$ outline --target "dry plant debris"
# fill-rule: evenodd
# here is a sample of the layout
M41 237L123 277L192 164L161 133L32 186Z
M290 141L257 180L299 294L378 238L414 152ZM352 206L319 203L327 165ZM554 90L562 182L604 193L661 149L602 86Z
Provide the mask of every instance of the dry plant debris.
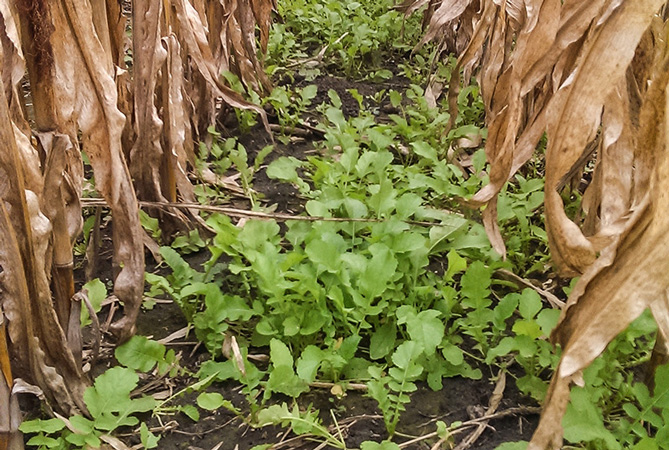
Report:
M72 246L82 227L80 199L84 177L83 152L91 163L97 190L111 210L114 222L113 233L115 278L114 294L124 305L124 316L110 327L120 341L131 337L142 297L144 278L144 235L138 217L138 200L194 202L192 187L186 175L194 160L194 142L215 122L221 103L227 107L255 109L264 120L264 112L221 83L220 71L232 71L247 85L259 91L270 89L256 47L256 25L259 29L260 45L266 49L273 0L234 1L133 1L128 12L127 3L111 0L4 0L0 2L0 52L3 62L0 84L0 290L0 339L0 432L15 431L18 424L13 375L39 387L53 408L67 415L86 410L82 395L89 382L81 369L80 301L72 301L74 293ZM165 221L179 227L188 213L173 209L163 214ZM13 434L9 443L0 443L0 448L19 448Z
M582 2L577 0L473 1L445 0L431 3L426 12L427 33L424 40L436 39L443 49L459 51L458 70L466 84L475 71L484 98L489 134L485 150L491 166L490 183L468 202L474 206L485 206L483 214L487 232L495 248L504 255L505 248L497 223L497 196L505 184L532 156L543 134L547 135L545 201L547 229L553 260L564 276L580 276L551 339L562 347L562 357L545 402L541 422L529 446L530 450L562 448L561 418L569 401L570 383L579 381L581 372L603 351L609 342L645 310L650 307L659 327L655 361L666 361L666 344L669 333L669 305L666 294L669 263L666 235L668 231L666 187L669 179L666 114L668 70L666 6L663 0ZM580 223L567 216L561 193L571 179L580 180L586 162L594 159L594 171L581 205L585 219ZM460 80L454 80L448 96L455 104ZM413 1L403 5L409 12L429 2Z

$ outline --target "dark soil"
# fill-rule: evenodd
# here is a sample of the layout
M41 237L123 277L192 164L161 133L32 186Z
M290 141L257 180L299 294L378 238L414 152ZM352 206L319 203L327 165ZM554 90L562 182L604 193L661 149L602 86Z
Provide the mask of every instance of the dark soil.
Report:
M163 450L197 450L201 449L246 450L261 444L276 444L275 449L329 449L318 442L296 438L284 429L276 428L254 429L226 410L222 409L210 415L203 411L198 423L181 414L150 420L149 425L161 437L159 448ZM493 374L484 371L484 379L476 381L457 377L443 380L443 388L436 393L423 383L411 396L411 402L403 414L394 441L399 443L433 433L439 420L451 424L480 417L487 406L495 386ZM360 391L349 390L340 398L330 393L329 389L314 388L310 393L301 397L299 402L302 407L312 405L320 411L321 419L336 434L333 422L334 416L349 448L356 448L365 440L381 441L387 437L385 426L375 401ZM467 448L491 450L501 443L529 439L538 422L538 415L526 411L536 405L516 391L514 379L510 375L498 412L516 408L518 413L490 420L478 440ZM347 90L355 88L363 95L371 95L383 88L401 90L409 83L400 77L382 85L349 81L339 77L323 76L315 81L319 88L315 104L326 101L328 89L333 89L339 94L346 115L358 115L359 105ZM167 301L158 303L151 309L141 311L137 325L138 334L160 339L188 325L177 305ZM264 206L275 206L277 212L296 214L302 211L304 201L290 185L270 180L262 169L254 177L253 188L259 193ZM279 143L267 159L266 164L279 156L292 156L303 159L315 151L314 142L322 137L312 130L286 143ZM196 344L192 336L167 344L181 354L181 363L192 373L197 372L199 365L210 357L204 348ZM270 140L266 132L260 127L252 132L238 137L247 150L251 160ZM237 385L218 382L211 387L244 411L248 411L248 406ZM108 240L103 242L102 259L94 274L105 281L111 279L111 245ZM175 379L165 379L157 390L169 389L175 392L197 380L182 377ZM409 449L429 449L438 441L436 436L405 446ZM185 257L194 266L202 263L208 256L205 251ZM453 438L455 445L475 429L471 427L459 431ZM94 372L103 370L113 362L111 351L107 351L106 358ZM184 396L179 400L184 403L194 403L194 396ZM377 106L381 114L390 106L383 103ZM236 200L234 205L242 208L244 200ZM129 441L137 441L137 436L128 436ZM442 267L435 261L435 271ZM441 448L453 448L444 443Z
M220 449L248 450L257 445L286 442L286 446L280 445L276 448L313 450L332 448L304 439L296 439L284 429L273 427L255 429L222 408L211 415L203 411L199 422L194 422L183 414L164 418L159 448L163 450L202 449L209 450L222 443ZM483 380L472 380L459 377L443 379L443 389L436 392L423 383L411 396L411 402L402 415L398 431L403 436L419 437L435 432L435 422L441 420L447 424L479 418L487 406L495 385L490 379L495 374L485 372ZM311 392L299 398L301 407L312 406L320 411L321 419L335 433L331 413L335 416L349 448L356 448L366 440L380 441L387 438L384 423L375 401L356 390L350 390L341 398L331 394L328 389L314 388ZM491 450L502 443L529 439L538 422L538 414L521 410L535 405L516 390L514 380L509 376L505 393L497 412L520 407L520 413L491 420L481 436L469 449ZM187 325L178 307L172 303L159 303L153 309L142 311L138 323L138 333L160 339ZM193 372L197 371L200 364L210 358L203 348L195 348L194 343L177 342L171 347L181 352L183 365ZM239 392L239 386L231 383L216 383L209 390L220 393L244 411L248 411L246 400ZM408 446L407 449L430 449L439 438L433 437ZM169 381L174 392L195 381L182 378ZM456 443L474 430L468 428L453 437ZM149 423L158 432L162 427L155 419ZM181 398L182 403L194 403L194 396ZM399 443L412 438L396 436L394 440Z

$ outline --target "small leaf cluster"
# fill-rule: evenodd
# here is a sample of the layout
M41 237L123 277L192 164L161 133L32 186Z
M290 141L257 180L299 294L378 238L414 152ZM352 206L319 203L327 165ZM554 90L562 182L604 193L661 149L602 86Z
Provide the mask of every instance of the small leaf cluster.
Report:
M88 418L81 415L76 415L68 418L38 419L27 421L21 424L20 430L25 433L36 434L28 440L27 445L36 447L41 450L49 449L64 450L90 448L100 448L103 435L109 435L121 427L133 427L140 424L138 415L153 410L157 404L156 400L148 396L132 398L131 393L137 386L139 378L133 369L114 367L97 377L93 386L87 388L84 394L84 400L90 414ZM158 438L149 431L144 422L139 427L141 441L144 448L153 448L157 446Z
M317 60L308 61L297 68L299 75L311 80L320 74L323 68L329 72L338 71L350 77L368 76L375 80L381 81L392 76L383 66L383 57L393 52L403 54L411 50L420 37L420 17L414 16L406 23L402 13L394 9L395 3L391 0L368 0L361 2L341 2L334 0L323 1L307 0L287 0L278 3L278 12L282 20L274 24L270 37L268 52L269 58L267 70L271 75L286 66L287 62L305 60L316 57L320 51L324 49L321 61Z

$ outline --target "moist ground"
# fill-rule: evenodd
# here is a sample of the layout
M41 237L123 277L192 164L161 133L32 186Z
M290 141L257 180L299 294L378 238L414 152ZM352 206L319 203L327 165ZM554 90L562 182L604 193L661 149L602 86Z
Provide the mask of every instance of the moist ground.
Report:
M203 411L199 421L195 422L181 413L158 420L151 418L149 423L154 432L162 435L158 448L166 450L187 449L193 450L217 448L235 450L246 450L262 444L275 444L273 449L315 449L332 448L303 438L297 438L285 429L274 427L255 429L223 408L211 414ZM440 438L434 437L417 440L434 432L437 420L448 424L473 420L484 414L494 388L496 373L490 373L488 367L482 367L483 377L480 381L458 377L443 379L443 389L435 392L423 383L411 396L411 402L402 416L394 441L400 444L414 439L415 443L402 446L408 449L430 449ZM385 426L375 401L365 395L364 391L352 389L338 398L326 388L314 388L307 394L300 397L298 403L304 407L312 405L319 410L323 421L336 434L335 421L344 438L348 448L357 448L362 441L370 440L379 442L387 437ZM502 443L529 439L538 421L535 404L517 391L513 378L509 374L502 402L496 411L503 416L488 420L479 439L467 448L490 450ZM398 77L383 85L365 82L355 82L332 76L321 76L312 83L319 86L315 104L326 100L328 90L333 89L340 95L344 115L353 116L359 113L359 105L348 91L353 88L366 97L382 89L390 88L401 91L407 87L409 81ZM167 300L141 312L137 324L138 334L160 339L188 325L177 305ZM304 202L292 186L269 179L262 168L254 175L253 189L259 193L263 206L275 205L276 212L296 214L302 211ZM316 151L313 142L321 138L317 131L305 127L288 143L278 143L265 163L281 156L292 156L302 159ZM197 373L200 364L210 358L209 354L190 337L172 342L169 346L181 354L181 364L192 373ZM270 142L269 136L259 127L251 133L236 136L247 149L251 162L258 151ZM220 393L244 411L248 411L246 401L239 391L241 386L231 383L216 383L210 389ZM106 282L112 279L111 244L108 239L103 242L100 261L94 275ZM197 380L182 377L164 379L154 388L176 392ZM114 364L110 345L93 372L99 372ZM190 265L197 266L208 258L206 251L185 256ZM450 441L456 444L472 432L474 427L459 430ZM234 207L243 208L246 200L237 198L231 203ZM376 105L381 115L390 110L390 104ZM180 398L181 403L194 402L194 395ZM138 437L126 436L131 445L138 443ZM153 259L147 254L147 265L151 268ZM83 282L83 270L78 270L79 280ZM227 130L227 135L234 135L235 130ZM447 442L440 448L451 448ZM254 349L258 354L267 349Z

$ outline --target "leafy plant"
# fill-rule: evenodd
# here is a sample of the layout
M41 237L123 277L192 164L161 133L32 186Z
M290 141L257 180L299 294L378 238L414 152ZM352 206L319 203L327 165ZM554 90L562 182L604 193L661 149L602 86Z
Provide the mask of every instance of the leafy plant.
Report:
M130 340L115 349L115 356L119 363L128 368L143 372L148 372L156 368L159 375L169 374L172 378L183 370L179 365L177 356L173 349L167 350L163 344L149 339L143 336L133 336Z
M263 409L258 414L258 426L277 425L288 426L298 435L304 435L308 434L320 439L332 447L340 449L347 449L342 435L334 436L321 422L316 411L309 409L302 412L296 404L290 409L285 402L279 405L273 405Z
M98 448L102 445L101 436L110 434L120 427L131 427L139 424L138 414L153 410L157 403L152 397L131 398L131 393L137 386L139 379L134 370L115 366L96 378L94 385L85 390L84 399L90 415L90 419L77 415L67 418L61 417L48 420L37 419L24 422L19 429L26 433L37 433L26 444L41 449L69 449ZM144 448L156 448L158 439L148 431L145 424L142 424L141 431Z
M413 341L407 341L398 346L392 357L393 367L388 368L388 374L384 375L381 368L372 366L368 368L372 380L368 382L369 395L377 401L382 412L388 433L392 438L400 417L400 412L405 410L404 405L410 402L409 393L416 391L417 387L414 382L419 379L423 372L423 367L418 363L418 358L424 351L420 344Z
M269 59L268 72L275 73L287 65L286 61L293 61L293 67L297 67L298 74L309 79L315 78L324 67L337 69L349 76L359 76L367 74L372 78L381 80L389 78L391 74L383 66L382 55L396 51L399 55L410 50L417 38L417 32L420 28L417 17L411 18L406 25L401 13L393 9L394 3L388 0L378 0L343 3L332 0L321 2L310 0L287 0L278 4L278 11L283 20L273 26L268 49Z

